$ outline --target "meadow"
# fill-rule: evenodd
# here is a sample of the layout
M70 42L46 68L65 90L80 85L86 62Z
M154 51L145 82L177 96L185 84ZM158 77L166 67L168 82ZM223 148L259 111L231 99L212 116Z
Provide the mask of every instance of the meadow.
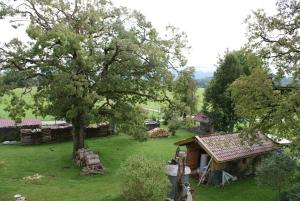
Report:
M161 110L164 104L159 102L148 101L146 104L141 104L140 106L148 111L148 117L150 118L152 117L161 118L162 116ZM10 96L6 95L2 97L0 97L0 118L9 118L9 115L7 111L5 111L6 106L9 104ZM38 116L35 116L35 115L31 109L27 109L25 118L36 118L44 120L55 120L55 118L51 116L42 117ZM203 104L203 98L204 88L198 88L197 90L198 102L197 106L197 110L200 111ZM23 98L27 104L31 105L35 104L33 99L32 94L34 94L36 89L34 88L33 87L31 93L27 93L23 95ZM20 88L15 90L16 94L20 97L24 91L25 90Z
M194 135L184 130L179 130L175 136L163 139L150 139L145 142L139 142L126 135L115 135L110 137L102 138L88 139L86 145L92 150L100 153L101 160L105 167L105 174L93 176L82 176L79 169L71 159L72 142L68 142L30 146L18 145L0 145L0 201L8 201L12 199L13 195L18 193L26 196L31 201L122 201L122 196L121 192L123 183L119 170L123 163L128 157L138 154L160 161L166 162L173 157L176 149L174 142ZM202 201L272 201L277 194L267 187L256 186L253 177L229 184L224 188L202 185L198 187L196 181L191 181L192 186L195 190L195 201ZM149 102L140 106L149 109L149 116L161 117L160 111L162 107L162 103ZM4 111L5 106L8 102L9 96L1 97L0 106L0 118L8 118L8 113ZM39 181L26 181L22 178L35 174L39 174L44 177ZM199 88L197 92L199 99L198 110L200 111L202 105L204 89ZM30 94L26 94L24 97L27 103L32 104L33 100ZM26 110L26 118L36 118L31 110ZM45 118L37 117L46 120L53 119L51 116ZM22 94L22 89L17 89L18 94Z
M105 167L105 172L103 175L87 176L82 176L78 167L72 162L71 157L72 143L68 142L30 146L18 145L0 145L0 201L7 201L12 200L13 195L19 193L26 196L28 200L33 201L122 201L121 189L123 184L119 170L123 163L128 157L138 154L160 161L168 161L173 157L176 149L174 142L194 135L184 130L179 130L176 136L163 139L150 139L145 142L138 142L125 135L116 135L109 137L91 139L87 140L87 146L91 149L100 153L101 160ZM192 186L195 190L195 201L272 201L277 194L266 186L257 186L253 178L248 178L225 186L224 188L201 185L200 187L196 185L196 181L191 182ZM35 174L37 173L44 176L39 182L26 182L21 178Z

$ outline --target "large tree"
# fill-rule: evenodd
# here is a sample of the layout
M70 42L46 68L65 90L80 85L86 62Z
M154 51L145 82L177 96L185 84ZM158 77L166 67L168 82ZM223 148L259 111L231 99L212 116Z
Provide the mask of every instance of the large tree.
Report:
M278 75L283 76L287 73L292 76L299 79L300 77L300 38L299 34L300 26L300 19L299 15L300 9L300 0L279 0L276 4L277 8L277 14L269 16L262 10L254 11L246 20L248 27L248 38L249 40L248 45L251 50L256 52L269 63L269 64L277 69Z
M131 110L135 104L148 100L163 101L167 98L165 92L172 78L169 68L184 66L185 60L182 51L186 46L186 36L173 27L168 27L169 32L166 36L160 37L158 32L145 18L142 14L136 11L132 12L123 7L116 7L108 0L78 1L56 0L52 1L44 0L25 0L21 2L15 2L1 3L1 18L9 19L14 27L19 27L20 23L29 22L26 32L30 40L26 43L18 39L14 39L0 47L0 70L11 69L21 71L27 79L38 78L38 84L37 91L35 95L35 107L37 112L44 115L52 115L59 119L63 118L71 122L73 126L73 140L74 144L73 153L80 148L84 147L84 127L93 122L111 120L131 121L125 111Z
M250 73L251 68L258 67L262 65L261 61L253 54L246 51L242 49L243 50L237 51L227 52L224 57L225 58L220 59L218 66L213 78L206 89L204 95L204 101L203 110L210 118L211 124L215 130L220 131L225 131L229 132L234 130L235 125L239 119L234 110L234 106L231 99L230 91L228 91L229 85L242 75Z
M248 26L248 34L249 38L248 47L262 58L275 75L270 74L265 71L255 71L248 77L243 77L233 84L232 89L234 90L233 97L237 112L242 116L253 119L246 130L245 134L254 136L255 131L260 130L268 132L273 132L278 135L292 138L297 148L294 150L299 150L300 144L300 138L299 134L300 130L300 87L299 83L300 73L300 20L299 16L300 10L300 1L292 0L285 1L279 0L276 5L277 11L276 15L269 16L262 10L254 11L247 20ZM283 77L288 77L290 81L284 85L282 82Z
M231 85L230 89L233 103L234 103L236 115L244 120L244 128L243 133L245 138L256 139L255 133L259 131L266 132L266 133L271 132L279 136L293 139L294 145L298 146L298 150L300 146L298 133L300 132L300 120L299 116L300 112L300 93L292 89L282 91L280 86L277 85L280 83L275 83L273 76L264 69L257 68L252 71L251 75L247 76L243 76L238 79Z

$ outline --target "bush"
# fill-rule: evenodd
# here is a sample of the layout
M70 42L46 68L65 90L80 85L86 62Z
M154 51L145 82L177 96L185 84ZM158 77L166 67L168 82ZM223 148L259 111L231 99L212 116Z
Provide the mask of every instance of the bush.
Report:
M300 183L295 183L297 184L294 184L292 188L288 190L281 193L280 194L278 200L279 201L299 201L300 199Z
M148 159L142 156L132 156L122 165L121 172L124 181L123 185L123 189L122 191L125 201L161 201L165 198L169 188L169 183L167 178L164 172L164 164L157 162L158 161Z
M273 154L268 158L262 161L260 165L258 166L257 171L256 181L260 184L268 185L272 187L280 192L285 187L295 174L296 166L296 162L289 157L289 156L282 154Z
M183 126L186 128L192 128L194 125L194 120L190 117L188 117L184 119L183 122Z
M173 119L169 121L168 128L172 135L173 136L174 136L176 132L180 127L180 121L176 119Z
M168 125L169 121L171 120L174 115L174 111L167 107L163 107L162 109L163 117L162 116L163 120L163 125Z

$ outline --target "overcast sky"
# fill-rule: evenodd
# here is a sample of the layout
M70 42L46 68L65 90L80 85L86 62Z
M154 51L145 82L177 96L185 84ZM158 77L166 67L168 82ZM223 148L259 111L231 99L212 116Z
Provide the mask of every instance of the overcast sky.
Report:
M243 22L247 15L251 13L251 10L256 10L260 8L265 9L269 13L274 13L276 0L189 0L112 0L118 5L122 5L132 9L136 9L142 12L154 26L161 30L168 25L174 25L187 33L189 42L192 47L188 56L188 65L194 66L203 71L213 71L217 62L218 55L223 54L226 49L232 50L240 48L246 41L245 32L246 34L246 27ZM6 41L15 36L24 37L23 33L14 29L9 26L8 22L0 21L1 33L0 42Z
M260 8L265 9L267 13L274 13L276 0L114 0L115 4L123 5L140 11L160 30L167 25L174 25L187 33L189 42L192 48L188 57L188 65L192 65L205 71L212 71L217 62L218 54L222 55L227 48L230 50L239 49L246 41L245 32L246 34L246 27L243 22L247 15L251 13L251 10L256 10Z

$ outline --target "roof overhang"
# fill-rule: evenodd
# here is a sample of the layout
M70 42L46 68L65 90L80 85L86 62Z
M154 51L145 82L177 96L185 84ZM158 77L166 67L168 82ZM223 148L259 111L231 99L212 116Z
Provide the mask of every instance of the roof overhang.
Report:
M219 163L223 163L231 161L233 161L245 158L252 157L264 154L278 149L282 147L278 144L273 143L273 146L271 147L266 147L265 149L255 152L251 153L236 157L233 157L229 159L222 159L218 157L214 154L210 148L206 147L202 142L201 138L204 137L209 137L209 135L204 135L206 136L196 136L179 141L174 143L174 144L178 146L182 146L187 145L193 142L199 145L202 149L206 151L206 153L212 157L215 161Z

